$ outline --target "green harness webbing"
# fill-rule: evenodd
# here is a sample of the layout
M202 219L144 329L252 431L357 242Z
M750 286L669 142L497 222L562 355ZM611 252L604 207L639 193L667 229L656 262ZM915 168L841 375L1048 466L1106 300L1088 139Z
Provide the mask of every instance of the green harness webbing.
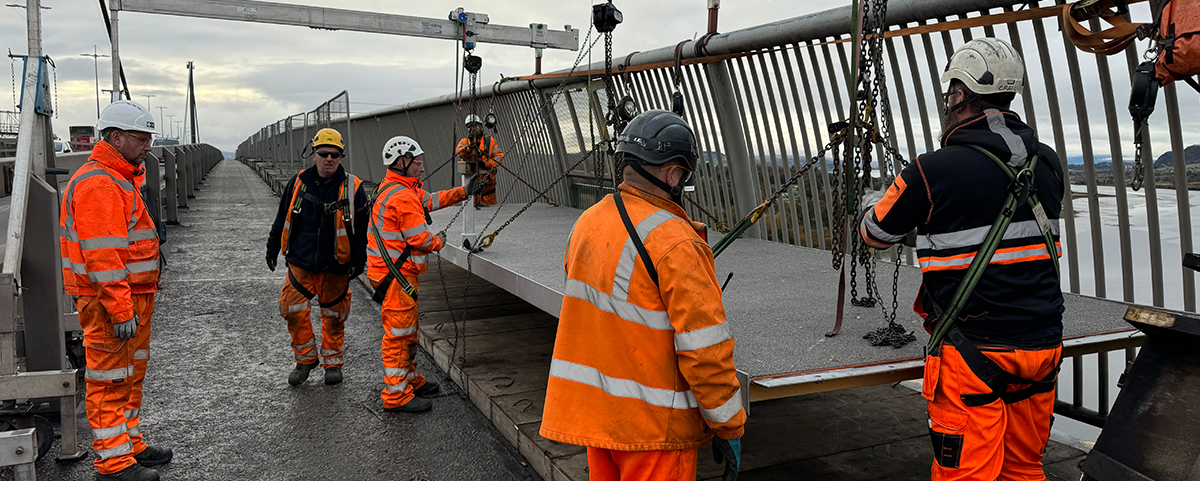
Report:
M343 181L341 198L336 201L327 203L323 202L320 198L308 193L306 188L307 184L300 180L297 175L296 181L300 183L299 190L295 196L294 202L292 208L292 214L298 214L301 212L302 201L306 200L323 208L326 215L328 215L340 210L342 214L343 223L346 227L348 233L353 231L353 209L349 208L351 202L352 194L351 190L355 182L356 178L351 174L346 174L346 179Z
M957 349L972 372L991 389L991 393L965 394L959 396L967 406L979 406L1002 400L1006 403L1016 403L1038 393L1050 392L1054 387L1058 370L1057 366L1048 376L1040 380L1030 380L1005 371L981 352L954 324L995 253L1017 209L1028 203L1033 211L1049 255L1054 264L1057 278L1059 274L1058 255L1049 220L1034 188L1034 169L1037 163L1037 156L1032 156L1021 169L1015 170L986 149L975 145L968 145L991 158L1007 175L1011 181L1007 197L999 215L993 224L967 270L964 279L959 285L948 309L939 313L926 352L927 357L938 351L943 339L947 339ZM1028 387L1013 391L1008 390L1009 385L1028 385ZM934 311L941 311L935 303Z
M397 259L393 261L388 254L386 246L379 231L373 214L369 225L371 233L375 240L381 256L388 270L388 274L380 283L372 297L377 302L382 303L390 286L393 281L398 282L403 292L416 301L417 297L416 289L403 275L396 266L396 262L403 264L411 254L412 248L411 244L406 244L405 248ZM401 184L394 182L389 182L379 186L376 192L375 198L392 186Z

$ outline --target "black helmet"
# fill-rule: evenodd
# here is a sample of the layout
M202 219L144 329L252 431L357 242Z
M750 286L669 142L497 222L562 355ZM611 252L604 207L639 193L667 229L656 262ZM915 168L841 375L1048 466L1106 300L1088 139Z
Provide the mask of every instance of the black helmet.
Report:
M695 170L698 156L695 135L684 119L674 113L663 110L649 110L639 115L631 121L616 139L616 152L626 154L626 161L633 161L628 157L634 157L643 164L662 165L672 160L682 159L689 170Z

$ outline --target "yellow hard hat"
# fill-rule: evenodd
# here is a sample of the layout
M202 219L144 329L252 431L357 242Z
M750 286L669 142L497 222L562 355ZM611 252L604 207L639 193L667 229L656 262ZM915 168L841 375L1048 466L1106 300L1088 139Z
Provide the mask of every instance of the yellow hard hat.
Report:
M344 147L341 134L337 130L330 128L325 128L320 130L319 130L312 140L313 147L316 148L325 145L334 146L340 149L344 150Z

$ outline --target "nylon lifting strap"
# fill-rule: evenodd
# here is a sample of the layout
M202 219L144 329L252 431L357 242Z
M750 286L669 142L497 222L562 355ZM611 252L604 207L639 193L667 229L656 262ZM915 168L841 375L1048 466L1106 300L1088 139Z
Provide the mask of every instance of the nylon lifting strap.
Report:
M1059 273L1057 253L1050 225L1033 185L1033 172L1038 160L1036 155L1031 157L1020 170L1015 170L984 148L974 145L969 146L988 156L1007 174L1011 181L1007 197L999 215L993 224L971 263L948 308L939 314L925 355L932 355L945 337L957 349L972 372L991 389L991 393L965 394L960 396L966 406L981 406L1000 400L1009 403L1019 402L1035 394L1048 392L1054 389L1058 367L1042 380L1029 380L1005 371L980 351L954 324L997 249L1015 213L1016 209L1028 203L1033 211L1049 255L1054 264L1057 277ZM1008 385L1028 385L1028 387L1014 391L1008 391ZM941 311L940 306L934 305L935 311Z
M407 244L405 248L397 259L393 261L388 254L386 246L379 231L374 218L369 223L371 233L375 240L381 256L388 270L388 274L383 278L371 298L378 303L382 303L390 286L393 281L398 282L403 292L416 301L418 296L416 290L411 284L400 272L396 265L397 261L401 266L411 255L412 248L411 244ZM393 182L382 184L377 192L377 197L388 189L401 184Z
M658 274L640 236L638 234L628 214L619 190L613 194L615 203L624 225L650 277L658 287L659 281Z

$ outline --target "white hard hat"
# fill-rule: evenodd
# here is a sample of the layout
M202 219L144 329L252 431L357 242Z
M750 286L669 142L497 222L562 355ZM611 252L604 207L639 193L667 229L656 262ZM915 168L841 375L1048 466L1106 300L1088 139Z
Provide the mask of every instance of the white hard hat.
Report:
M951 57L941 79L942 84L957 79L964 83L967 89L976 94L983 95L1002 93L1018 93L1022 92L1025 69L1021 55L1007 42L1001 39L988 37L975 39L958 48Z
M112 103L104 109L99 118L96 129L102 133L105 129L114 128L127 131L136 131L150 133L156 133L155 126L150 112L140 104L129 100L120 100Z
M385 166L390 166L397 159L406 154L416 157L423 154L423 150L415 140L406 136L394 136L386 142L382 152L383 162Z
M465 121L465 125L469 126L470 124L475 123L482 123L479 116L475 114L471 114L466 117Z

